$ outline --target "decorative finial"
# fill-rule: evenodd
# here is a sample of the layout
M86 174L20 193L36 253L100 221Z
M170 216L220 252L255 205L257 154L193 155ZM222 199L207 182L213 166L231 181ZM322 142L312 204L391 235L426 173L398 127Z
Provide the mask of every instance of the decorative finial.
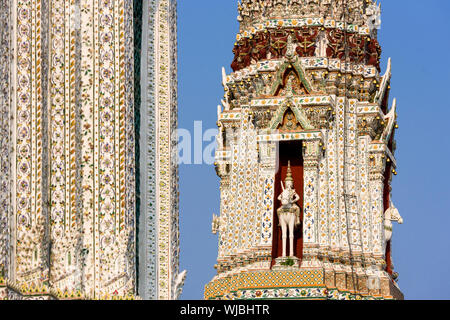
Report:
M288 161L288 166L287 173L286 177L285 182L289 181L293 182L293 180L291 168L290 161Z

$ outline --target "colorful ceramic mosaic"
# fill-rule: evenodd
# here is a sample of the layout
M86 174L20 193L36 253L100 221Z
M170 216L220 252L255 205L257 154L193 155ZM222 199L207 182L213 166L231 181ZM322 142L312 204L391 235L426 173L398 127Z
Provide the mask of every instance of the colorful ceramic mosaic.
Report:
M231 66L234 72L229 75L223 74L224 98L218 112L218 125L221 131L217 138L219 147L216 153L216 169L221 181L221 213L213 219L213 231L219 235L217 274L205 288L205 298L212 299L344 299L403 298L387 258L386 245L391 235L392 221L403 222L394 206L383 207L391 198L389 187L396 165L394 154L395 103L390 109L385 98L390 88L390 63L383 77L379 72L380 47L376 38L380 21L380 7L369 0L328 1L244 0L238 4L240 29L233 51L235 56ZM283 214L294 214L301 207L302 219L299 230L288 225ZM287 238L298 241L295 256L285 257ZM296 162L294 180L292 173L284 182L281 173L289 171L282 163ZM287 288L282 282L287 277L278 270L287 270L302 277L291 279ZM301 177L304 188L294 190L286 184ZM294 195L301 192L302 203L286 198L286 189ZM302 158L293 151L284 148L301 148ZM304 275L320 274L318 282ZM322 18L326 11L328 19Z

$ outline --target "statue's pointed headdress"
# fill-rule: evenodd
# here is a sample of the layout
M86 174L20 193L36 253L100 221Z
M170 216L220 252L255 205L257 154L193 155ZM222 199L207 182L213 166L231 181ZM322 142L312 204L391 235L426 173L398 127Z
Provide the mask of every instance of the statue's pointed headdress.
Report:
M287 175L286 176L285 182L290 181L294 182L293 181L293 180L291 168L290 161L288 161Z

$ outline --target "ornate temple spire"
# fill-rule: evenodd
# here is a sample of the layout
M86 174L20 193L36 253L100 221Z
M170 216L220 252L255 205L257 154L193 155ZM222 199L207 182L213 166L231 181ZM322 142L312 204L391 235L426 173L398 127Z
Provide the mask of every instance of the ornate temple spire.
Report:
M213 215L213 232L218 235L217 274L205 288L205 299L346 299L404 299L396 281L398 275L393 269L390 240L393 221L402 222L402 218L392 210L388 211L392 176L396 174L395 145L396 103L389 109L390 67L382 77L380 65L381 48L377 39L377 29L381 26L380 5L368 0L242 0L238 2L240 29L233 49L232 74L222 76L225 95L218 113L219 135L215 166L220 179L221 207L220 216Z

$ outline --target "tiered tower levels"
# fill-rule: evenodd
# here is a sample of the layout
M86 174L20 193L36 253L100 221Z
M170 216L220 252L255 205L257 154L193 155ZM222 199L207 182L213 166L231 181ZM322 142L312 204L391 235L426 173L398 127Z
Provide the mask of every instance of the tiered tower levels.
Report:
M214 216L213 231L219 235L218 263L215 267L218 273L205 289L206 299L275 299L279 298L310 299L403 299L395 280L398 274L393 271L390 237L385 228L391 197L391 179L396 173L395 144L396 106L388 107L391 73L391 62L384 75L380 75L380 47L376 38L380 20L380 7L370 1L275 1L243 1L239 5L240 32L234 48L233 73L223 75L224 97L218 109L218 149L216 155L216 170L221 180L221 212L219 217ZM276 211L279 206L280 182L284 180L288 160L292 161L296 191L301 194L302 224L295 237L295 257L301 261L299 266L288 263L283 267L275 267L280 253L280 233Z

